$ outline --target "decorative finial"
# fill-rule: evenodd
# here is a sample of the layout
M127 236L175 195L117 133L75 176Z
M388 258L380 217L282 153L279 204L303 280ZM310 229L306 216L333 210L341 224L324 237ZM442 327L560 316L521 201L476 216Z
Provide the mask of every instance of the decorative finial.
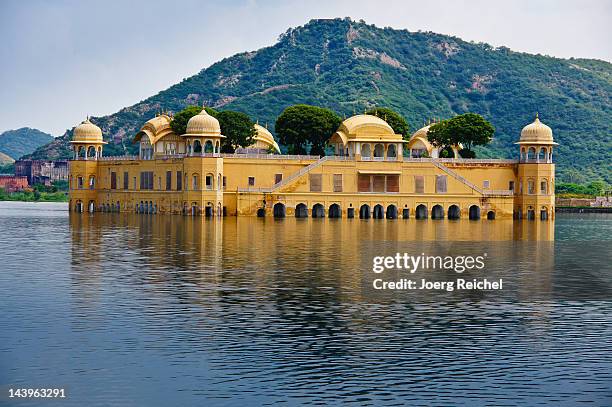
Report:
M539 120L539 112L536 112L535 119L535 120Z

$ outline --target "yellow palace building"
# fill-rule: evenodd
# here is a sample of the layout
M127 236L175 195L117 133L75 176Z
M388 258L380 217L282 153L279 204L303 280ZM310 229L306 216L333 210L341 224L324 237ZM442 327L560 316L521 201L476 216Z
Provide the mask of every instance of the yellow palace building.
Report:
M546 220L554 217L554 178L553 149L555 145L552 130L538 119L523 128L517 146L519 160L438 158L439 151L427 139L428 126L417 130L407 142L383 120L373 115L357 115L346 119L328 141L336 154L328 156L281 155L279 147L271 133L264 127L257 125L254 145L238 149L235 154L220 154L222 136L218 120L203 111L188 121L186 134L175 134L170 127L171 117L162 113L146 122L133 141L139 144L139 156L102 156L104 143L101 129L87 119L74 129L72 144L75 158L70 162L70 209L77 212L92 212L96 211L215 216L240 216L360 218L472 219L521 218ZM460 146L452 146L456 158Z

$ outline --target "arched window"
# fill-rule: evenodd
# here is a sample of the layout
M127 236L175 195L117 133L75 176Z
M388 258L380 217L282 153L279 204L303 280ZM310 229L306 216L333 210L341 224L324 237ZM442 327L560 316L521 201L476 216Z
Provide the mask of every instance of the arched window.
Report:
M522 147L521 150L520 157L520 161L524 162L526 158L526 151L524 147Z
M384 156L384 148L382 144L376 144L374 148L374 157L377 158L383 158Z
M540 162L544 162L546 159L546 148L542 147L541 147L539 151L538 159Z
M90 175L89 180L89 189L91 190L95 189L95 177L94 175Z
M540 193L545 195L548 194L548 183L546 179L542 179L540 185Z
M361 150L361 154L362 158L370 158L371 156L371 148L369 144L362 144Z
M202 148L200 140L195 140L193 144L193 153L196 154L196 153L199 154L202 152Z
M535 194L535 183L533 179L528 179L528 194Z
M207 174L206 177L205 181L206 187L207 190L211 190L214 189L214 178L213 174Z
M214 152L213 145L212 141L208 140L207 140L205 144L204 151L206 153L212 153Z
M527 160L533 160L535 159L536 151L534 147L530 147L528 150Z
M94 146L90 146L89 148L88 146L87 156L88 158L92 158L96 156L96 148Z
M387 157L390 158L396 158L397 156L397 149L395 145L396 144L390 144L388 147L387 153Z
M198 174L193 174L192 179L192 189L195 190L199 190L199 178Z

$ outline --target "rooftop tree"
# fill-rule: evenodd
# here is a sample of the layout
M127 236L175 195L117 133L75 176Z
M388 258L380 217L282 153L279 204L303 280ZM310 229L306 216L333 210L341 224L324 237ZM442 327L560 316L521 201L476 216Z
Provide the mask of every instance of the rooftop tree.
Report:
M463 148L460 153L462 157L470 158L474 158L475 154L472 148L475 146L488 144L491 140L495 131L494 126L480 115L473 113L466 113L435 124L431 126L428 132L428 140L433 144L437 146L443 146L462 145Z
M310 154L317 155L325 155L324 151L325 143L338 128L341 121L340 117L334 112L328 109L304 104L299 104L286 108L276 120L275 129L281 143L288 146L288 151L294 154L306 154L306 146L311 145Z

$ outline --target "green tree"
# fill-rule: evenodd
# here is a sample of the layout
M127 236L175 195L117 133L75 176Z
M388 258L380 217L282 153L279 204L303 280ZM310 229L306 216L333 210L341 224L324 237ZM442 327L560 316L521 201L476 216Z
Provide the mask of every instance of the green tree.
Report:
M466 113L432 125L429 129L428 134L428 140L436 146L440 146L464 145L460 156L470 158L476 157L473 151L473 146L484 145L488 144L491 140L495 131L493 125L483 118L481 115L473 113Z
M609 186L605 181L601 180L595 180L586 185L586 190L587 188L589 194L596 196L602 196L609 188Z
M255 134L254 124L246 113L231 111L222 111L217 114L217 119L219 120L222 133L226 138L222 140L221 151L225 153L233 153L237 147L241 146L244 147L250 146L253 142L253 138Z
M450 133L448 129L449 120L446 120L433 124L429 127L427 134L427 138L430 143L435 146L438 147L448 146L453 144L451 138Z
M311 145L310 153L316 155L325 155L324 147L325 143L338 128L341 121L340 117L334 112L328 109L304 104L299 104L286 108L276 120L275 129L281 143L288 146L289 152L296 154L304 154L306 151L306 145Z
M386 121L393 129L396 134L401 134L404 140L408 140L410 137L410 129L408 124L404 117L390 108L375 108L367 111L366 114L373 115L378 117Z

